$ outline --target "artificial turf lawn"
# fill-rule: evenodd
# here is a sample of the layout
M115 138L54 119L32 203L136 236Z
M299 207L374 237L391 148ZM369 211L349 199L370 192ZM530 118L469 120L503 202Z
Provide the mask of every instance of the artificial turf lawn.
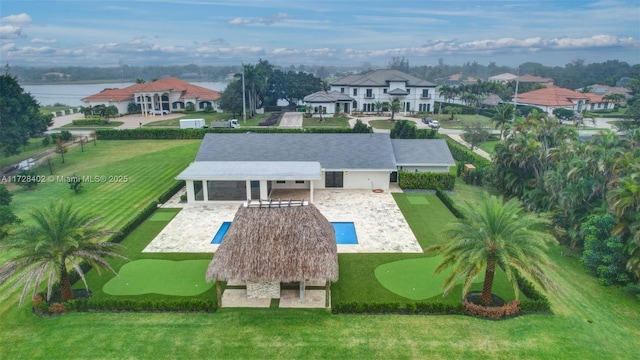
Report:
M206 282L204 275L210 260L189 260L177 261L154 259L142 259L130 262L121 267L118 276L114 277L103 286L104 293L111 295L131 295L154 294L184 296L192 296L201 294L210 289L215 284Z
M377 267L374 272L377 280L386 288L392 292L406 298L413 300L424 300L442 294L441 286L442 282L446 277L447 273L434 274L434 270L443 259L439 256L427 258L409 259L383 264Z

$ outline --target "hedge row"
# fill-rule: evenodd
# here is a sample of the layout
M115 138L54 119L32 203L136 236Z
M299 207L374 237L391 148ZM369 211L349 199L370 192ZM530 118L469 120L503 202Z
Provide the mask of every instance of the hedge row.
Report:
M463 219L464 217L461 211L457 209L456 205L455 207L455 202L443 191L439 189L436 189L436 195L441 201L450 211L455 217L459 219Z
M401 188L406 189L430 189L428 190L438 189L453 190L455 183L455 176L449 173L423 172L416 172L400 171L398 174L398 183Z
M173 196L181 189L185 186L185 182L184 180L180 180L175 183L169 189L159 196L158 201L159 204L162 204L166 202Z
M465 163L469 163L473 164L477 169L481 168L488 167L492 165L491 161L481 156L470 150L466 147L453 140L449 136L444 136L451 153L455 160Z
M208 300L187 298L174 300L141 301L137 301L122 299L83 299L72 300L62 303L56 303L48 304L43 301L34 299L34 310L41 315L48 315L59 314L67 312L91 312L100 311L123 312L215 312L217 309L216 302L212 300Z
M520 273L515 269L514 274L518 283L519 290L528 298L521 302L521 310L525 311L534 312L551 312L551 305L548 299L544 294L540 293L530 281L520 275Z
M83 119L73 120L71 124L81 126L92 125L105 125L107 124L106 120L102 119L98 118L100 119Z
M113 129L97 129L95 132L98 140L148 140L171 139L202 139L206 133L244 133L248 132L261 133L353 133L352 129L348 128L315 128L293 129L274 127L252 127L250 128L218 128L196 129L180 129L176 128L166 129L147 129L143 128L133 129L123 129L119 130Z
M430 302L408 303L403 305L398 302L345 302L332 305L332 313L335 314L464 314L462 304L449 304L438 302Z
M158 202L153 201L144 208L133 218L123 226L118 234L112 236L109 241L117 243L121 242L125 238L143 222L150 216L151 216L158 206Z
M344 302L333 304L331 309L333 314L435 314L440 315L455 314L466 315L470 314L475 315L482 315L468 309L463 303L453 304L438 302L419 302L402 304L398 302L357 302ZM513 315L519 312L528 313L550 313L550 308L547 302L540 300L529 300L520 301L515 300L504 307L496 307L495 310L503 316L508 316Z

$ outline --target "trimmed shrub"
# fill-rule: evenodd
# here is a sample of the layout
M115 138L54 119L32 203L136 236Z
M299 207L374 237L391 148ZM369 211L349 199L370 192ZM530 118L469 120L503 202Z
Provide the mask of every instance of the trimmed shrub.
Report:
M491 166L492 162L477 154L466 147L458 143L447 136L444 136L452 155L457 162L468 163L473 164L478 170L482 168Z
M180 129L176 128L164 129L148 129L144 128L115 130L117 129L98 129L94 132L99 140L143 140L188 139L202 139L206 133L245 133L248 131L256 133L352 133L352 129L348 128L340 128L322 127L314 128L296 129L273 127L257 127L243 128L218 128L196 129Z
M398 171L398 183L401 188L406 189L438 189L453 190L455 183L455 176L449 173L423 172L418 172Z
M159 196L158 201L159 204L165 203L167 201L186 185L184 180L179 180L181 181L178 181L171 187L161 195Z
M79 120L74 120L73 119L72 124L78 126L98 126L105 125L107 124L106 120L102 119L77 119Z
M436 189L436 195L441 201L450 211L455 217L459 219L463 219L464 217L462 213L457 208L454 201L443 191L439 189Z
M126 299L114 299L110 298L102 299L90 299L75 299L60 305L65 306L67 312L111 311L116 312L215 312L217 308L215 301L211 300L197 299L189 298L170 300L162 300L152 301L148 300L138 301Z

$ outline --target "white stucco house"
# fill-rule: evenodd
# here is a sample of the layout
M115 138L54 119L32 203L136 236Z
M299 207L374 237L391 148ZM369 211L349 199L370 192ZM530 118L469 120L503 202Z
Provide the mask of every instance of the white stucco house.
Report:
M425 112L433 112L436 85L430 82L397 70L382 69L363 74L346 76L330 84L330 91L321 91L307 96L303 99L305 103L311 105L316 109L326 108L326 114L334 114L336 106L340 106L340 112L347 113L358 111L365 113L377 113L375 102L389 103L395 99L400 100L402 113Z
M154 116L169 113L175 110L184 110L188 104L192 104L196 111L203 110L209 106L215 111L221 111L218 102L221 94L217 91L191 84L183 80L173 77L169 77L146 83L136 84L123 88L106 89L97 94L91 95L82 99L86 106L107 105L105 106L115 105L120 114L127 113L129 104L134 103L140 105L142 115Z
M388 134L326 133L314 134L286 133L213 133L206 134L195 159L176 179L186 181L187 202L265 200L269 199L273 189L307 189L312 203L314 189L336 188L345 189L389 189L390 182L397 181L397 170L416 171L448 171L450 166L455 166L455 162L445 141L440 139L401 140L397 139L392 140Z

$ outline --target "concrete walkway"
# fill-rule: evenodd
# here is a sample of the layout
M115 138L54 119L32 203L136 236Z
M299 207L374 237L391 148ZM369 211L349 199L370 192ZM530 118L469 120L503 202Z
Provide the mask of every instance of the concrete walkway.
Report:
M302 128L303 124L303 113L297 112L285 112L282 117L279 127L284 128Z

